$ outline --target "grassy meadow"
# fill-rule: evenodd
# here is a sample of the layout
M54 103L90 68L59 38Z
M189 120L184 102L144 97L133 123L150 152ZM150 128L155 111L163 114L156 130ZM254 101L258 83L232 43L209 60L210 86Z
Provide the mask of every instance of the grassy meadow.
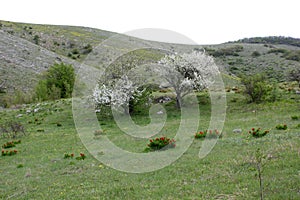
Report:
M232 93L227 93L227 114L222 136L213 149L205 158L199 160L198 153L203 141L195 139L190 147L181 158L165 168L152 172L137 174L121 172L106 166L96 159L86 150L77 134L73 120L71 99L66 99L22 106L18 108L0 110L0 124L4 124L10 121L20 122L26 129L26 136L19 136L15 139L7 138L3 132L0 138L0 145L12 140L20 139L21 143L12 148L18 150L17 155L7 156L0 156L0 199L7 199L260 199L260 188L255 153L258 148L263 155L262 168L263 193L265 199L300 199L300 193L300 100L300 96L286 92L282 99L273 103L247 104L244 95ZM100 118L100 123L109 139L122 148L132 151L142 153L147 146L148 139L140 140L134 140L120 131L111 117ZM172 137L177 130L180 119L180 112L174 109L174 101L164 105L168 115L167 123L159 135ZM200 93L198 96L200 112L201 112L199 131L207 129L210 118L210 109L209 98L207 94ZM261 138L250 137L248 132L252 127L271 131L267 135ZM149 120L148 115L142 113L132 117L137 124L147 124ZM82 153L86 154L86 159L82 160L72 159L64 159L64 153L74 153L75 157ZM276 130L276 125L286 123L288 130ZM242 132L233 132L234 129L242 129ZM292 119L291 116L299 116L299 119ZM191 138L196 133L190 132Z

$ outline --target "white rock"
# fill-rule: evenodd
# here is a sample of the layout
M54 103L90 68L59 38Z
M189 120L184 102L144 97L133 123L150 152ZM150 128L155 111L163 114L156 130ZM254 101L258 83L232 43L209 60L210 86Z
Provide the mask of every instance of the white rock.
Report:
M234 128L233 133L242 133L242 129L235 129Z
M158 111L157 113L158 115L162 115L163 113L163 111Z

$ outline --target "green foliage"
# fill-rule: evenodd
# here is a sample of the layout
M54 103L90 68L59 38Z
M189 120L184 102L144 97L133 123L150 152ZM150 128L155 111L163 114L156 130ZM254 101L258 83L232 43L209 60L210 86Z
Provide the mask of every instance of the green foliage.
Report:
M92 52L93 48L91 44L87 44L89 45L84 46L82 52L84 54L90 54L88 53Z
M17 89L13 92L9 92L2 94L0 94L0 107L8 108L12 106L13 105L18 105L32 103L34 100L34 94L33 96L31 92L25 92L18 89Z
M145 149L147 150L145 151L154 151L164 149L164 150L170 148L175 148L176 144L174 143L177 142L173 139L171 139L167 137L158 137L154 139L150 139L150 143L147 146L149 147Z
M290 117L292 118L290 119L294 120L298 120L300 117L296 115L294 115Z
M243 43L257 43L278 44L283 44L295 46L300 47L300 39L293 38L291 37L275 36L271 36L269 37L259 37L247 38L239 40L236 42Z
M9 156L16 155L18 151L16 150L9 150L11 151L5 150L7 151L3 150L2 149L1 155L4 156Z
M152 94L154 87L153 89L152 85L145 85L140 88L137 89L140 91L142 91L138 96L134 96L136 97L130 99L129 104L129 113L132 114L136 114L148 112L149 109L151 105Z
M288 60L299 61L300 61L300 51L298 50L291 50L293 51L288 51L282 56Z
M293 69L293 70L289 72L289 78L291 81L295 81L299 82L299 89L300 87L300 69L299 68L297 69Z
M245 86L245 90L244 92L247 97L249 97L249 102L252 103L252 102L259 103L263 101L275 101L277 98L277 86L275 85L270 85L267 81L266 77L264 75L260 74L255 74L257 75L247 76L242 76L241 81L241 83Z
M287 53L288 51L288 50L280 48L273 48L267 52L267 53L271 54L269 53L276 53L274 54L283 53Z
M244 48L242 48L244 47L240 45L236 45L234 46L225 48L217 49L219 50L208 49L208 54L214 56L214 57L229 56L239 56L238 52L242 52Z
M262 131L261 128L255 128L257 129L253 128L249 131L247 132L252 136L256 138L259 138L264 136L268 134L269 132L269 130Z
M37 35L36 34L33 38L34 43L37 45L39 45L40 37Z
M199 139L207 137L210 138L215 138L222 137L222 134L217 130L207 130L203 131L200 131L196 133L195 132L194 138Z
M14 141L6 142L6 143L2 145L2 148L6 149L7 148L11 148L16 146L16 144L20 144L21 142L21 140L16 140L18 141Z
M251 55L253 57L259 57L261 55L258 51L254 51Z
M55 64L47 70L47 71L44 76L44 79L41 80L36 87L35 91L36 97L40 100L46 100L51 99L53 100L63 98L67 98L71 97L75 80L75 74L74 69L71 65L67 65L62 63L60 64Z
M276 127L277 130L287 130L287 128L288 128L286 124L278 124Z

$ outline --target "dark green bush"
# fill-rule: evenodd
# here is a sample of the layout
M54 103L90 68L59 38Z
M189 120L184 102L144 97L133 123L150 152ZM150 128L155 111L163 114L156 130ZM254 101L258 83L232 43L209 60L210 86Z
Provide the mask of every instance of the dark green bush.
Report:
M258 51L254 51L251 55L253 57L259 57L261 55Z
M39 100L44 100L53 99L51 100L62 98L67 98L71 97L74 84L75 80L75 74L74 69L71 65L67 65L63 63L59 64L55 64L49 68L37 85L35 90L36 96Z
M277 87L275 84L271 85L271 84L267 82L267 80L265 76L261 74L255 74L257 75L247 76L242 76L241 81L242 83L245 87L245 92L244 90L245 95L249 98L249 102L252 103L252 102L259 103L265 101L276 101L278 94Z

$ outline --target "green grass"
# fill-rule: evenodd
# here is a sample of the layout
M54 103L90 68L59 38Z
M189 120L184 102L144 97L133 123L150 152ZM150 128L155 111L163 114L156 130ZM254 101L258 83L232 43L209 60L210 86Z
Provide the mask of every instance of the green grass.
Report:
M263 176L264 194L266 199L300 199L299 166L300 129L297 125L299 121L290 119L294 115L299 115L299 97L283 100L279 102L262 104L246 104L244 97L238 94L228 94L227 98L228 102L227 115L223 132L224 136L219 140L213 150L203 159L198 159L198 153L203 140L195 140L182 157L169 166L157 171L141 174L133 174L118 171L104 165L90 155L81 142L76 132L72 116L70 100L43 103L39 105L29 105L25 108L10 110L6 109L0 112L0 124L12 120L17 120L26 125L28 136L19 138L23 141L14 148L20 152L13 156L0 156L0 199L7 199L164 199L259 199L259 184L253 158L255 152L259 147L267 157L263 170ZM105 134L114 142L122 148L141 153L146 148L147 140L135 140L121 133L113 120L107 119L99 121L105 130ZM173 109L171 104L165 107L168 113L167 123L161 134L172 136L177 129L178 125L180 112ZM201 117L199 130L206 129L210 118L210 107L208 103L200 105ZM249 138L247 132L253 127L260 127L264 129L271 129L270 134L262 138ZM76 157L81 152L87 155L86 160L64 159L64 153L74 153ZM137 123L145 124L149 120L147 116L140 115L133 118ZM286 123L288 127L287 131L279 131L274 128L279 123ZM25 114L28 109L40 108L41 110L33 114ZM200 102L206 102L206 95L198 95ZM232 133L234 128L241 128L244 133ZM0 138L1 145L10 140L6 138ZM14 118L19 114L24 114L19 118ZM233 97L238 100L232 102ZM63 126L56 126L59 122ZM36 119L42 123L37 123Z

